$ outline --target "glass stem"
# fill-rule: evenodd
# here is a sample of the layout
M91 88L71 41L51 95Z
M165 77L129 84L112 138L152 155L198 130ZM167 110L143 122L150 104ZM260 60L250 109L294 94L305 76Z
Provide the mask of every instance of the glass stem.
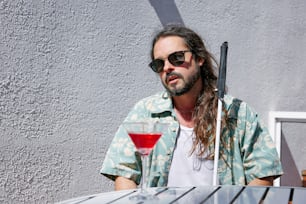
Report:
M147 161L148 157L144 155L141 155L142 165L142 175L140 187L141 187L141 193L145 193L146 192L145 188L147 187L146 175L147 175L146 171L147 169Z

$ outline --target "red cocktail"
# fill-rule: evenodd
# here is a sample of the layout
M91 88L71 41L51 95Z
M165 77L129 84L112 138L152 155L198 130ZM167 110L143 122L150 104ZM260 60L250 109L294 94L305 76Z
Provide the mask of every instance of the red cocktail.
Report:
M138 152L142 155L148 156L158 140L161 137L162 133L135 133L131 132L129 133L128 133L134 144L137 149Z
M135 146L137 150L140 154L142 163L142 170L141 175L142 177L140 185L140 192L136 195L129 198L131 199L141 201L148 200L157 199L157 197L148 193L145 189L146 187L146 177L147 159L152 150L162 135L162 132L166 130L168 126L168 123L152 122L126 122L122 124Z

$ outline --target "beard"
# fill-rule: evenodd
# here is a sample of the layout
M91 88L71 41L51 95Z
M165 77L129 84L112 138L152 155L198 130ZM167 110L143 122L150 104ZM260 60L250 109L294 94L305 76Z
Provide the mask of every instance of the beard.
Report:
M181 81L182 79L184 83L182 87L171 87L167 86L166 82L162 81L164 82L162 83L164 87L171 96L180 96L188 92L192 89L195 84L200 78L201 76L200 69L197 65L196 69L196 73L193 73L195 74L189 76L188 78L184 79L182 75L179 73L172 72L168 74L165 81L167 81L167 78L173 75L177 76Z

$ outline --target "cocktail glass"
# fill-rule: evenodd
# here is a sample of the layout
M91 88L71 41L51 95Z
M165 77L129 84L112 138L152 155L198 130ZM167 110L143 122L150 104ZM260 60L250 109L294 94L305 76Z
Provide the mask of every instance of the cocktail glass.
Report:
M167 129L168 125L167 123L155 122L150 121L148 122L127 122L123 123L123 126L126 130L129 136L133 142L137 150L141 157L142 165L142 172L141 177L140 190L137 195L130 197L130 199L140 201L157 199L157 197L151 194L146 190L147 186L146 178L147 172L147 163L148 157L154 147L159 139L162 135L165 130Z

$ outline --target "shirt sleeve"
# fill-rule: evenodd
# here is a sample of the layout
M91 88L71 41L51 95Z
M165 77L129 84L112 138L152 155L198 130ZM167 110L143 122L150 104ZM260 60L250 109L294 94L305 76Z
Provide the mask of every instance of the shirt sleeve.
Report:
M244 103L245 109L243 117L245 118L245 133L241 140L241 154L243 162L243 166L245 171L245 177L247 184L256 178L262 178L270 176L274 176L276 178L283 174L280 159L268 130L263 124L260 120L256 112L252 110L249 106Z
M137 153L133 143L125 130L122 125L118 129L114 137L106 154L100 173L105 176L113 180L118 176L126 177L127 178L133 180L136 184L140 184L141 174L141 162L140 155ZM138 102L133 108L125 119L125 121L134 121L146 117L147 114L143 103Z

